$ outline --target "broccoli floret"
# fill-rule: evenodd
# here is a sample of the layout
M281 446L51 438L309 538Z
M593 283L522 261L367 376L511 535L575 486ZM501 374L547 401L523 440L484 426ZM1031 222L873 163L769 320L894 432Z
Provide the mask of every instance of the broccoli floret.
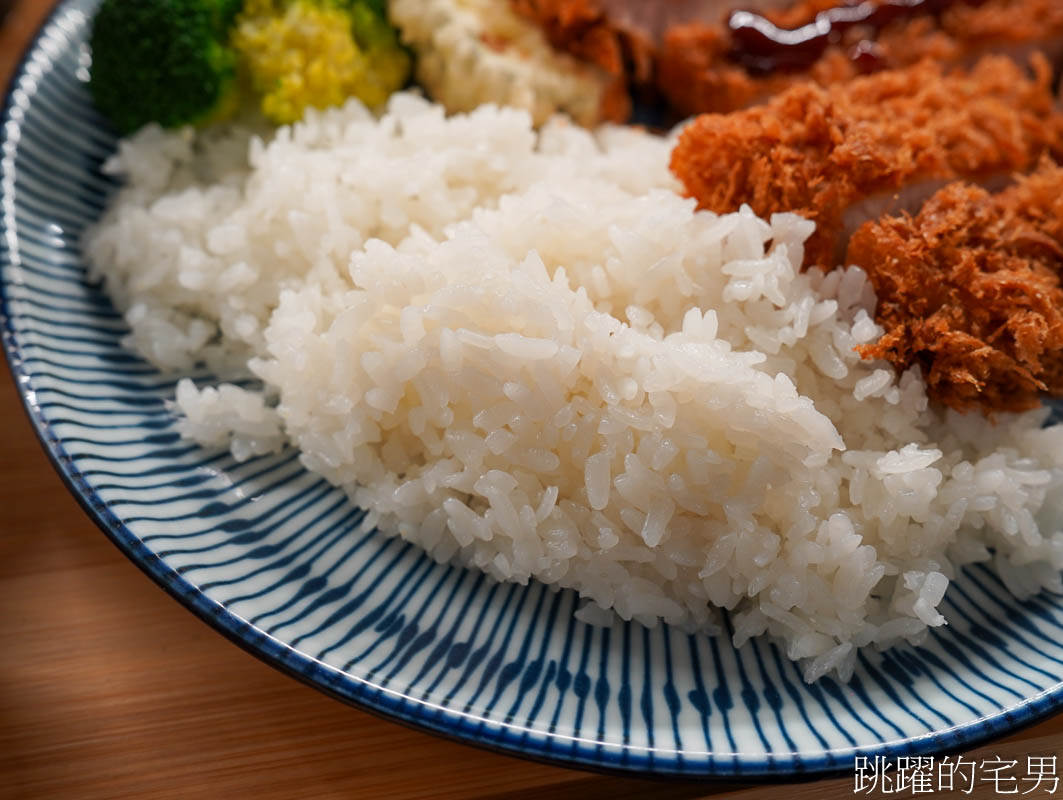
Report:
M92 61L90 89L96 105L121 133L129 133L152 121L167 127L204 123L220 117L237 105L237 55L228 45L228 33L244 0L104 0L94 19L91 37Z
M254 88L262 97L261 110L272 121L283 124L299 120L308 107L323 108L340 104L350 97L356 97L370 107L377 107L407 82L410 70L410 58L387 19L384 0L246 0L244 14L238 18L233 35L233 43Z

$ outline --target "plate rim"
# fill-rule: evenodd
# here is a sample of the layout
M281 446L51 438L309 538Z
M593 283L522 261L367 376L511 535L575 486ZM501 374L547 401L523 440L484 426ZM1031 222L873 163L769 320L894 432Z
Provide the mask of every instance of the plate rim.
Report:
M0 343L23 410L44 452L63 483L87 515L125 557L182 606L234 644L280 672L332 698L383 719L457 743L552 766L572 768L631 778L758 784L815 780L853 775L845 760L861 756L887 758L933 754L941 756L966 752L1005 735L1018 732L1063 710L1063 683L996 712L955 727L888 742L828 751L807 758L796 752L743 758L733 753L723 762L712 761L712 772L704 770L704 755L689 761L673 749L659 755L643 746L584 741L546 731L532 731L500 721L440 708L423 700L380 687L323 663L256 628L192 585L148 547L117 517L80 472L31 394L32 370L25 366L14 318L9 308L9 281L2 275L11 267L5 215L0 215L0 255L8 256L0 266ZM43 36L74 0L58 0L23 48L0 101L0 155L11 142L10 125L20 129L25 121L11 119L14 97L32 55L39 49ZM7 157L0 159L0 178L7 177ZM7 199L7 181L0 180L0 199ZM494 734L481 726L485 722L498 729Z

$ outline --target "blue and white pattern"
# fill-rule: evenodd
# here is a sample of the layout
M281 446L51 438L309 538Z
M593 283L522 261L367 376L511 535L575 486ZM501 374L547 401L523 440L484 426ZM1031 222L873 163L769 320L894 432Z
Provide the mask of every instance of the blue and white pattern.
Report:
M374 533L341 493L301 468L293 452L236 463L225 453L207 451L180 440L166 403L176 384L119 346L125 325L96 286L87 283L78 244L82 229L99 215L113 186L98 168L115 143L90 106L84 84L84 46L93 0L62 3L28 53L3 109L0 159L0 315L5 349L35 426L58 469L94 519L141 568L206 621L265 660L344 700L468 742L573 765L690 776L774 776L851 769L854 753L898 756L966 747L1056 711L1063 701L1063 597L1045 594L1023 603L1013 599L990 570L972 567L950 588L943 608L951 624L922 647L863 653L848 686L826 678L810 687L778 648L761 640L736 651L726 640L618 623L610 629L592 628L573 619L575 596L536 585L499 585L475 572L438 565L409 544Z

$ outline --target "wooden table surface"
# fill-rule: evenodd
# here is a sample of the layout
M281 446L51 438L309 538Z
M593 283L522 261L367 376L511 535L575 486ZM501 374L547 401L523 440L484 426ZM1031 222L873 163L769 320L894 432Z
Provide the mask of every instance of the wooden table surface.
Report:
M295 797L424 798L687 798L707 796L751 800L789 795L793 800L853 795L852 779L773 787L662 783L595 775L504 757L423 734L342 705L271 669L220 636L168 597L113 547L73 500L44 455L21 408L12 379L0 374L0 419L6 420L0 455L0 637L0 798L291 798ZM51 5L51 0L17 0L0 27L0 86L5 86L20 53ZM1063 715L978 751L971 756L1025 759L1027 754L1063 755ZM985 785L970 796L992 796Z

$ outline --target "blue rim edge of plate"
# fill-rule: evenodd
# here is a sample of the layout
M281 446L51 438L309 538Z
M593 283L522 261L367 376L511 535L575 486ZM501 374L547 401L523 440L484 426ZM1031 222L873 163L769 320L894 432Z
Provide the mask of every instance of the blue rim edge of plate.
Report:
M578 768L622 777L676 780L764 783L815 780L852 775L851 769L837 767L838 759L783 756L712 764L715 772L695 771L698 762L673 756L666 760L642 747L623 748L624 756L608 752L600 744L576 740L550 733L541 742L529 738L529 730L501 721L496 734L486 734L479 728L480 718L447 710L444 715L433 705L378 687L328 666L263 633L202 593L162 560L116 517L78 470L37 405L23 389L33 376L24 368L13 319L9 311L6 283L0 280L0 341L22 405L53 468L87 515L133 564L188 610L239 647L275 669L335 699L392 722L454 742L557 767ZM1063 710L1063 685L1026 699L1022 704L953 728L900 741L847 749L846 756L892 759L902 756L957 754L980 746L994 739L1029 727ZM66 5L58 0L23 50L0 102L0 124L8 119L14 90L42 34ZM8 254L3 221L0 217L0 254ZM9 140L5 125L0 131L0 152Z

